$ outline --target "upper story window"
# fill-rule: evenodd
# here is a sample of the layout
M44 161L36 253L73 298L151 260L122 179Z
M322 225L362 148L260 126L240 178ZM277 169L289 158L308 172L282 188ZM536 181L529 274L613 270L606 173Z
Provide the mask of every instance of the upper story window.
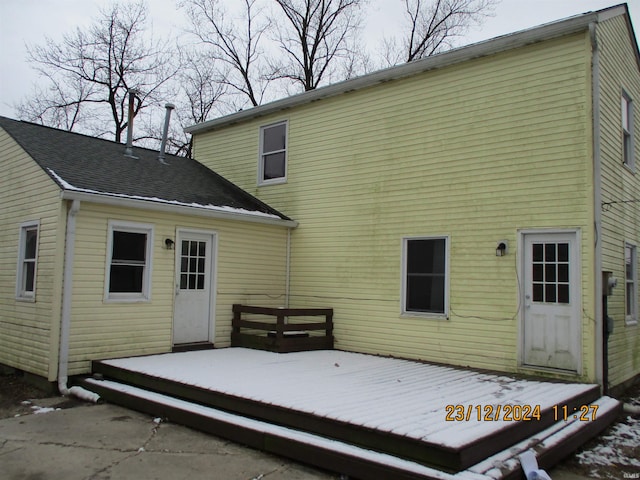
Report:
M634 128L633 103L629 95L624 92L623 91L621 99L622 132L623 136L623 163L633 171L635 166L634 155L634 137L633 132Z
M445 316L448 308L448 239L444 236L434 238L405 238L403 244L403 303L402 312L406 314L421 314L441 316Z
M637 303L638 297L637 280L637 251L636 246L626 243L625 248L625 316L627 324L633 324L637 323L638 317L638 307Z
M127 301L145 301L150 299L150 294L153 234L152 226L132 223L109 223L108 251L108 260L106 276L106 291L105 296L106 300Z
M19 249L17 271L16 296L18 299L35 301L38 247L39 227L39 222L29 222L21 225L19 237Z
M287 122L279 123L261 127L260 132L260 152L258 185L267 184L282 183L286 181L287 141Z

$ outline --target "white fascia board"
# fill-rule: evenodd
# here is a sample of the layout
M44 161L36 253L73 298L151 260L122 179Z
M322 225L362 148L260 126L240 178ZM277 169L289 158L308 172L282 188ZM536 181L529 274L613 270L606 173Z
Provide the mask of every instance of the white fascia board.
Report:
M294 220L288 220L257 214L219 210L203 207L192 206L169 203L164 202L130 198L97 193L92 193L70 190L63 190L60 197L65 200L78 200L91 203L146 210L150 210L185 215L190 215L228 220L249 222L293 228L298 227L298 222Z
M629 14L628 10L627 5L623 3L623 4L616 5L600 10L596 12L598 16L598 21L605 21L623 14Z
M599 19L599 13L588 13L477 43L436 55L379 71L352 79L292 96L198 124L186 127L184 132L194 134L213 130L301 105L379 84L400 79L473 59L490 55L535 43L572 34L587 29L590 23Z

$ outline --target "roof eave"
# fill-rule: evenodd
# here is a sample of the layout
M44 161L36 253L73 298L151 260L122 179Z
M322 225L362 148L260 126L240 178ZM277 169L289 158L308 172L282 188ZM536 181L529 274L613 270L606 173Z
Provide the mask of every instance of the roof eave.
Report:
M130 198L98 193L92 193L70 190L62 190L61 197L64 200L76 200L105 205L156 211L185 215L189 215L226 220L239 221L264 224L291 228L295 228L299 225L297 221L256 214L237 212L218 210L202 207L182 205L158 201Z
M260 117L305 104L390 81L396 80L462 62L543 41L572 34L587 29L590 23L598 20L598 12L591 12L526 30L488 40L449 51L441 54L389 68L359 77L285 98L266 104L184 128L185 132L195 134L213 130L251 119Z

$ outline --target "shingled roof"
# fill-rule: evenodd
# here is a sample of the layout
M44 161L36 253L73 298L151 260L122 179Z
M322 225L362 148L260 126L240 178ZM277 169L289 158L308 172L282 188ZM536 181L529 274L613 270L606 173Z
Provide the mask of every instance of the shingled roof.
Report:
M288 221L290 219L195 160L166 154L164 164L158 160L158 151L134 147L133 154L137 159L125 156L125 145L115 142L7 118L0 116L0 125L65 192L76 192L103 197L107 196L153 203L190 207L196 210L209 210Z

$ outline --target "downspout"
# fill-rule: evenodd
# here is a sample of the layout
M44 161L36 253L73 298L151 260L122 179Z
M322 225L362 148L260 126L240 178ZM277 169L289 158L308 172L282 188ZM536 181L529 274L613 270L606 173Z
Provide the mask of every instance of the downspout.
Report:
M288 308L290 307L290 268L291 246L291 228L288 228L287 231L286 258L286 269L285 276L286 274L285 283L285 307Z
M595 238L594 253L595 309L595 370L596 380L604 392L608 387L602 383L607 376L604 370L604 339L603 328L604 322L603 318L602 281L602 198L600 137L601 130L600 119L600 63L596 32L596 22L591 22L589 26L589 30L592 50L592 77L593 141L594 219L594 232Z
M66 236L64 258L63 291L61 319L58 376L58 387L60 394L67 396L72 395L86 401L97 402L99 398L97 394L87 391L81 387L75 386L70 388L67 386L68 378L68 364L72 298L74 253L75 249L76 221L76 217L80 207L80 200L73 200L67 215Z

